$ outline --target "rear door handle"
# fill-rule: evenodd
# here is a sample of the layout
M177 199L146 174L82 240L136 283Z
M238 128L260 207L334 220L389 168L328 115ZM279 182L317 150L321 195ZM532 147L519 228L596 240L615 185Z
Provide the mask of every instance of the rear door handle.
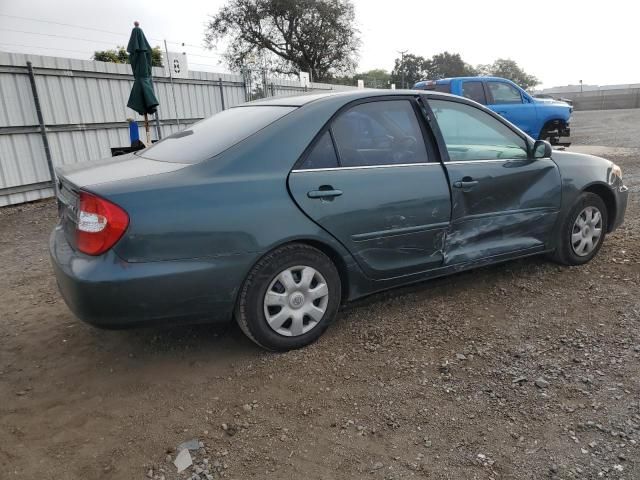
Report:
M340 190L332 189L322 189L318 190L309 191L307 194L308 197L314 199L321 198L319 199L326 198L332 198L340 196L344 193Z
M463 189L469 189L475 187L478 183L478 181L473 180L470 180L466 181L456 181L453 186L456 188Z

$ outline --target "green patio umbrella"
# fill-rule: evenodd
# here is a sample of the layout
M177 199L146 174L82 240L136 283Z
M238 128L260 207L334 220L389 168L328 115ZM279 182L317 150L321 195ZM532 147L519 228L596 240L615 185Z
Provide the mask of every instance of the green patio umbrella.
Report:
M152 78L152 50L138 22L136 20L127 48L134 77L134 84L128 101L127 106L142 115L144 114L147 145L151 145L151 139L148 121L148 113L154 114L159 103L154 92Z

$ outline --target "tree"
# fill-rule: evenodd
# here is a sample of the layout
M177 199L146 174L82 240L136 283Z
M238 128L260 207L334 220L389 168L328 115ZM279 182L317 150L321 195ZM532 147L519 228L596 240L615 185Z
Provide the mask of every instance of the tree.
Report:
M355 80L362 79L366 87L373 88L390 88L389 86L391 82L391 74L387 71L383 69L375 69L364 72L355 75Z
M451 77L470 76L474 76L479 73L470 65L464 62L459 53L452 54L446 51L442 53L434 55L431 59L427 60L425 66L426 78L434 80Z
M514 60L508 59L497 59L493 64L485 65L479 65L477 68L481 75L490 76L494 76L509 79L523 88L528 89L539 84L540 82L535 76L528 74L521 69Z
M211 49L222 40L227 40L228 46L225 56L230 69L241 69L252 65L268 69L273 73L289 75L301 72L309 72L313 81L327 81L331 76L352 72L355 67L360 42L354 24L355 13L351 0L229 0L206 25L205 42Z
M92 60L99 61L125 64L130 63L128 54L124 46L118 46L114 49L99 51L95 51ZM152 66L161 67L163 66L163 57L162 52L159 46L152 48Z
M418 81L425 79L427 62L424 57L408 53L400 57L395 59L395 64L391 74L391 81L396 84L399 88L404 88L411 87Z
M463 76L472 76L477 75L477 71L470 65L464 62L459 54L453 54L445 51L428 59L412 54L407 54L395 60L395 66L392 73L392 81L402 87L402 74L404 69L405 83L405 87L412 87L417 81L429 79L434 80L450 77ZM404 66L401 64L404 60Z
M391 78L391 74L387 71L383 69L374 69L364 72L357 73L353 75L337 76L329 79L330 83L344 85L356 86L358 80L363 80L366 88L390 88Z

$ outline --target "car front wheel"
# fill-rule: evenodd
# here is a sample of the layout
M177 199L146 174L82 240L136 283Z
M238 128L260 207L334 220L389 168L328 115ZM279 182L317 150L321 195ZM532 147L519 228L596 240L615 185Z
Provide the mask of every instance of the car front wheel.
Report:
M586 192L580 195L565 220L559 233L554 260L566 265L581 265L590 261L598 252L601 247L605 237L607 226L607 208L600 196L592 193Z
M266 255L254 266L244 283L237 303L235 316L240 327L249 338L264 348L276 351L284 351L298 348L308 345L321 336L336 316L341 301L341 284L338 272L330 258L320 251L307 245L299 244L292 244L281 247Z

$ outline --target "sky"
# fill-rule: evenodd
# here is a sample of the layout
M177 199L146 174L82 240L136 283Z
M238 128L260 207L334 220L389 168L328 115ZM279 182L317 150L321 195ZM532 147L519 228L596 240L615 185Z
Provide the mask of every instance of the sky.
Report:
M362 41L358 71L380 68L391 70L400 50L428 57L444 51L458 53L471 65L492 63L496 58L512 58L527 72L539 77L542 88L580 83L598 85L640 83L639 25L629 0L612 0L597 3L592 0L566 0L527 2L500 0L487 1L467 0L429 2L413 0L378 1L374 0L353 0L356 11L356 24ZM93 51L126 44L134 20L138 20L152 45L162 45L166 38L170 51L186 51L191 70L227 71L220 57L221 49L212 51L202 48L206 19L224 5L225 0L0 0L0 50L16 52L89 59Z

